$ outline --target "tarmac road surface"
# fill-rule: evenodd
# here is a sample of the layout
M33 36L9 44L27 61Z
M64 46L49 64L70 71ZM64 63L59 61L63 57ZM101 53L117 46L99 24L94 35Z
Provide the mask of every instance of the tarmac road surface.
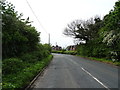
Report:
M82 58L78 56L69 55L61 54L54 54L53 53L54 57L47 69L44 72L42 76L38 77L38 78L31 87L34 88L105 88L107 90L111 90L111 88L118 88L118 67L107 64L101 62L90 60L83 58Z

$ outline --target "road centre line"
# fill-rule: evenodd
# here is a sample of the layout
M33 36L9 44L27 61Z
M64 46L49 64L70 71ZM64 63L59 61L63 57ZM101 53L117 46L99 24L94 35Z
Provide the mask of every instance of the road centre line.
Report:
M100 84L108 90L111 90L99 80L86 70L82 67L80 68L89 75Z
M111 90L99 80L86 70L82 67L80 68L89 75L100 84L105 88L108 90ZM77 63L71 59L69 58L70 61L77 65L79 64Z
M77 63L71 59L70 58L66 58L68 59L73 63L76 65L78 65L78 63Z

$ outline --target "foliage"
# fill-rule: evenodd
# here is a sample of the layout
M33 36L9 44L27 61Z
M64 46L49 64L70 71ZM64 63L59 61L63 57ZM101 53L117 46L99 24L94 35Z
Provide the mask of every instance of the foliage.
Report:
M17 12L15 12L13 4L9 3L8 4L5 0L5 2L0 2L0 4L2 7L2 11L0 11L0 12L2 15L2 42L3 40L2 45L4 49L3 52L3 59L6 58L18 56L22 54L23 53L29 52L33 51L36 47L36 46L39 41L39 34L36 30L35 27L31 26L30 21L29 23L29 19L25 20L21 19L22 15L23 14L18 15Z
M75 38L79 39L81 41L86 41L87 42L94 39L94 38L98 36L98 31L101 26L101 21L99 17L95 17L94 19L92 18L88 20L85 21L81 20L76 20L69 24L68 25L64 31L63 35L64 34L68 36L73 36Z
M109 64L116 65L116 66L120 66L120 62L116 61L118 62L114 62L109 59L103 58L90 57L85 56L77 55L78 56L92 60L94 60L102 62Z
M48 65L48 64L51 60L52 59L52 55L49 56L45 58L40 61L39 61L34 64L31 63L29 66L25 66L27 65L27 62L23 64L24 70L23 68L20 72L16 72L3 76L3 89L9 88L13 89L11 88L25 88L36 75L37 74L47 65ZM16 69L15 67L14 69Z
M106 15L103 20L104 21L104 25L101 29L100 31L101 33L100 34L103 39L102 42L103 40L103 44L104 43L108 46L109 46L110 49L111 47L110 53L108 54L110 54L112 59L119 60L120 60L120 56L119 58L120 54L120 1L118 1L115 3L114 10L112 10L109 12L110 13Z
M52 48L49 46L50 47L46 46L48 44L42 45L43 44L38 44L36 50L32 52L27 53L23 53L19 58L20 58L24 61L28 62L29 63L34 63L39 60L39 61L45 58L49 55L50 55L50 51L48 51Z
M50 45L48 44L44 44L45 49L49 51L50 53L52 50L52 49Z
M66 51L64 50L60 51L52 50L52 53L56 53L65 54L76 55L78 53L75 51Z
M65 51L64 53L66 54L75 55L78 53L75 51Z
M102 58L106 58L114 61L120 61L120 29L120 0L118 0L115 4L114 9L109 12L109 14L105 15L102 21L99 17L96 17L91 19L85 20L87 21L79 20L73 21L70 25L69 23L67 27L64 31L64 34L68 36L73 36L74 38L78 38L79 42L84 41L86 41L86 43L77 43L78 45L77 50L77 54L79 54L83 56L94 57Z
M118 66L120 66L120 62L114 62L110 60L105 58L101 58L89 57L89 59L96 60L102 62L109 63L107 64L112 64Z
M83 56L94 57L103 58L104 57L108 57L108 50L109 50L106 45L99 41L99 39L95 39L97 40L93 40L87 44L81 45L78 46L77 53Z
M48 64L51 59L50 51L51 49L50 45L45 44L45 45L40 44L39 37L40 33L36 31L35 27L32 26L30 21L28 17L25 21L25 19L22 19L22 14L18 15L18 14L14 9L14 5L5 1L4 2L0 1L0 4L2 8L2 10L0 10L0 14L2 14L2 50L3 59L2 68L3 72L2 76L3 80L3 88L22 88L30 82L33 78L42 68Z
M15 73L19 72L22 68L23 70L23 61L17 58L8 58L10 59L5 59L2 64L3 64L2 70L3 70L2 74L3 72L3 75Z

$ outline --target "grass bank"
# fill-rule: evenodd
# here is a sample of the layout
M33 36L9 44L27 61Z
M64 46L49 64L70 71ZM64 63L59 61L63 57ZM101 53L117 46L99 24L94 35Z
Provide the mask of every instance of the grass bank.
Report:
M33 64L27 65L26 63L27 66L19 72L13 74L9 74L4 76L3 74L2 78L3 77L2 81L3 79L3 85L2 85L4 90L6 88L13 88L13 89L14 90L14 88L24 88L29 84L32 80L45 66L49 64L49 63L52 59L52 57L54 56L50 55L44 59L37 62Z
M85 56L77 55L78 56L92 60L98 61L110 64L117 66L120 66L120 62L119 61L113 62L112 60L103 58L90 57Z

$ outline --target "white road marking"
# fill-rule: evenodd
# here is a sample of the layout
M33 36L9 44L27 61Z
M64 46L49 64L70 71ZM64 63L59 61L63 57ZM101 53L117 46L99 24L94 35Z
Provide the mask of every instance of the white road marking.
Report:
M71 59L69 58L70 61L76 65L78 65L78 63L77 63Z
M99 80L86 70L85 69L81 67L82 70L84 71L94 79L104 87L108 90L111 90Z
M108 90L111 90L99 80L86 70L82 67L80 68L89 75L100 84L105 88ZM70 61L77 65L79 64L77 63L71 59L69 58Z

